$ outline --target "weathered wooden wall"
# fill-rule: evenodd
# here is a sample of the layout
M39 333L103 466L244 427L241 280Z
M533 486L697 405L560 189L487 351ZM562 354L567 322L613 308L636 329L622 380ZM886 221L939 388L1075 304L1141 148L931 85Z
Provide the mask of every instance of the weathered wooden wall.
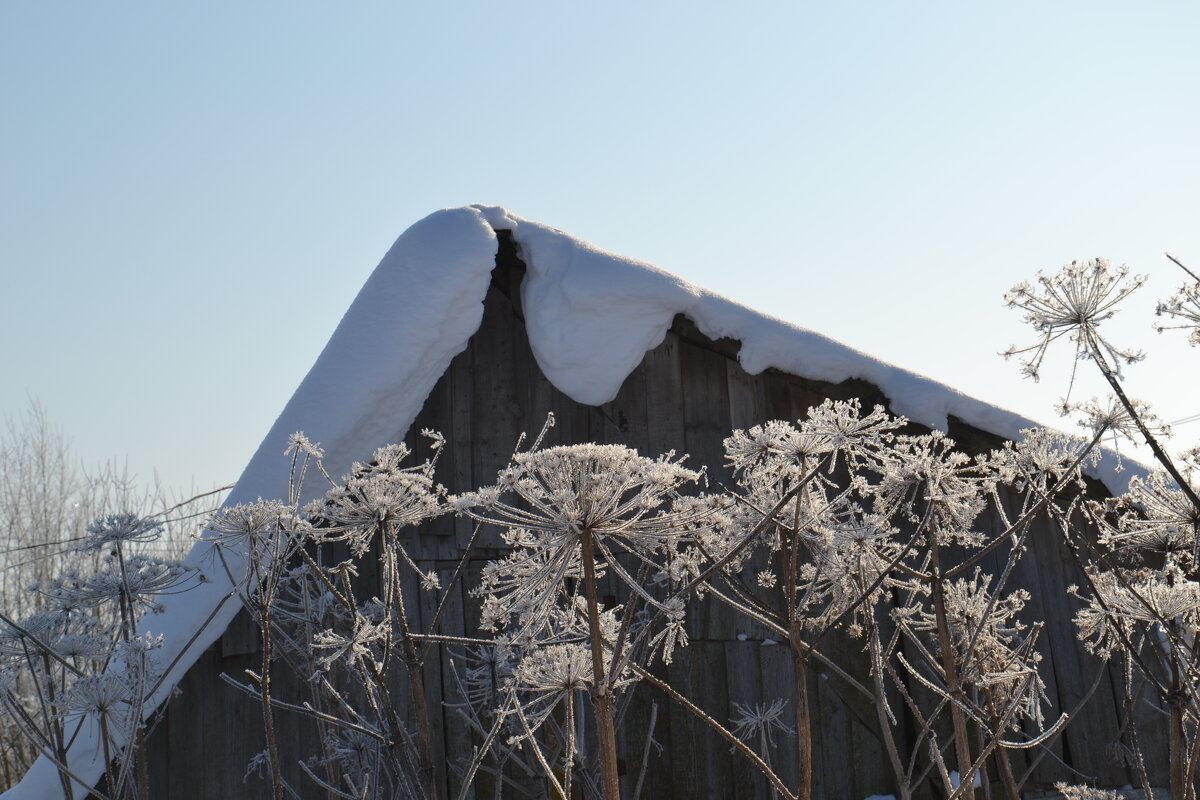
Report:
M422 457L427 445L411 432L428 427L444 432L449 444L439 463L439 479L455 492L493 482L522 432L536 433L549 411L558 418L547 443L621 443L653 456L672 449L690 454L692 465L707 465L713 480L728 481L721 440L732 430L775 418L794 420L825 398L861 398L865 407L888 401L874 386L856 380L833 385L772 371L751 377L737 363L738 342L707 340L688 320L679 317L665 339L626 380L615 400L598 408L577 404L558 391L539 371L526 336L519 295L524 268L506 240L488 297L482 327L435 387L410 432L398 431ZM225 685L217 676L255 666L257 638L244 613L188 674L151 741L154 797L176 800L265 796L266 783L257 776L242 778L248 759L262 747L258 706ZM1055 709L1072 709L1099 674L1100 687L1039 767L1033 781L1041 786L1079 774L1107 785L1123 785L1133 778L1108 749L1124 717L1117 677L1078 647L1070 618L1077 606L1065 588L1080 581L1065 546L1053 529L1039 528L1032 537L1032 550L1016 570L1014 584L1032 591L1029 618L1045 620L1043 677ZM712 716L727 721L734 702L750 704L792 695L787 648L768 644L760 627L737 618L724 606L705 603L689 614L691 643L662 674ZM637 687L622 746L627 776L636 776L652 705L659 711L655 736L665 749L655 752L642 798L769 798L767 784L705 727L648 686ZM893 789L872 704L819 667L810 676L816 716L815 783L818 798L861 798ZM472 741L452 711L436 704L450 698L448 654L434 652L425 674L435 714L438 778L449 791L459 788L449 764L469 757ZM467 522L444 516L413 535L422 563L448 576L471 530ZM292 762L316 752L314 736L302 720L279 714L282 750ZM460 587L443 632L471 634L477 627L479 602ZM822 646L864 684L868 681L860 644L833 634ZM978 451L997 445L996 438L956 422L950 432L964 447ZM775 765L789 783L795 776L786 740L773 755ZM418 629L433 610L428 601L413 611ZM278 691L298 690L294 678L281 673ZM286 771L295 786L307 785L295 768ZM983 567L995 568L1004 554L996 553ZM1024 770L1025 759L1018 753L1015 769Z

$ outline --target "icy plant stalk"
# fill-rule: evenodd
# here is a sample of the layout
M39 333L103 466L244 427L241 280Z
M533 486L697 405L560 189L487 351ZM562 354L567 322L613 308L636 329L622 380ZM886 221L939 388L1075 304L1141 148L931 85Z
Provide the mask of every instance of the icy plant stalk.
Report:
M1117 304L1143 283L1141 278L1127 282L1125 269L1116 271L1100 259L1083 267L1072 263L1054 276L1041 276L1042 292L1018 285L1009 296L1010 303L1028 311L1026 319L1044 336L1036 347L1010 353L1035 351L1026 368L1034 374L1050 341L1068 331L1076 344L1076 359L1092 361L1113 390L1121 412L1091 412L1092 421L1128 436L1141 435L1164 471L1145 481L1135 478L1127 495L1114 503L1091 506L1092 517L1101 530L1100 551L1085 537L1078 537L1082 550L1087 550L1092 563L1085 569L1089 592L1082 597L1088 605L1076 619L1083 641L1101 657L1122 656L1129 677L1136 671L1158 691L1170 711L1169 741L1172 797L1188 800L1195 797L1194 777L1200 764L1200 740L1195 731L1200 719L1200 683L1197 679L1196 622L1200 607L1196 581L1200 574L1200 483L1193 479L1197 451L1183 454L1179 463L1167 454L1145 405L1129 399L1117 361L1134 361L1133 355L1112 346L1099 332L1099 324L1114 314ZM1157 326L1160 331L1176 327L1190 332L1190 343L1199 343L1200 278L1169 253L1167 257L1188 275L1189 281L1169 300L1159 304L1158 313L1174 323ZM1141 756L1134 747L1145 789L1150 791ZM1126 696L1133 692L1127 676Z
M1181 487L1193 503L1200 506L1200 496L1189 486L1149 425L1145 406L1129 398L1122 384L1121 363L1132 364L1145 358L1144 353L1118 347L1100 332L1100 325L1117 313L1119 304L1146 283L1146 276L1129 277L1127 267L1115 268L1105 259L1094 259L1083 264L1072 262L1053 275L1038 275L1040 290L1020 283L1006 297L1009 306L1026 310L1025 321L1039 333L1039 342L1025 348L1009 347L1004 356L1025 355L1022 365L1026 374L1037 379L1049 346L1060 337L1068 335L1074 344L1076 361L1091 361L1106 380L1127 416L1128 423L1135 428L1160 464ZM1185 324L1176 327L1189 328L1189 304L1197 291L1196 286L1185 286L1177 296L1159 307L1160 313L1183 319ZM1064 400L1064 410L1072 407Z
M440 588L436 572L421 573L399 537L400 530L436 516L444 511L440 501L442 490L432 482L433 461L407 468L400 466L408 456L407 448L399 444L377 450L372 465L357 468L342 487L331 492L323 504L313 510L324 526L315 537L323 542L345 535L354 551L362 551L373 544L379 556L383 587L382 603L387 619L394 627L410 686L416 721L421 783L430 799L439 796L433 760L432 730L423 673L424 649L410 626L401 574L410 569L418 575L423 586L430 590ZM443 441L440 435L428 433L434 439L434 451L440 450Z
M83 554L103 554L102 568L92 574L69 570L61 577L35 584L31 591L45 602L42 611L17 623L0 614L0 660L5 666L0 701L22 731L36 742L57 766L66 796L73 796L77 779L67 765L68 746L88 717L99 727L108 798L148 798L149 787L145 755L146 699L155 692L161 674L153 654L162 644L161 638L138 633L137 627L147 613L158 609L162 597L183 589L196 572L174 563L136 553L141 544L155 540L162 532L162 523L127 513L106 515L92 523L76 551ZM21 691L20 683L32 683L33 693Z
M864 558L878 568L879 545L886 549L887 530L881 530L852 503L857 481L842 489L829 478L835 466L855 470L876 462L878 451L904 421L887 416L880 407L863 416L856 402L829 402L809 410L807 419L796 426L776 421L745 431L737 431L725 442L727 455L737 475L740 492L730 512L701 539L701 545L716 561L741 550L745 553L722 570L732 591L738 584L737 573L755 547L764 546L771 554L774 569L761 572L756 579L760 588L779 595L774 609L743 590L736 599L716 592L739 609L767 622L787 641L791 651L795 698L796 755L799 772L798 797L808 799L812 790L812 735L807 674L812 651L809 633L815 611L828 622L848 609L858 592L844 579Z
M797 760L802 772L797 796L805 796L810 773L802 768L811 752L806 683L807 662L818 658L848 689L866 695L878 711L883 746L902 798L910 797L933 769L948 796L973 797L972 780L994 752L1009 794L1017 794L1021 782L1008 767L1007 749L1037 745L1009 738L1016 723L1026 720L1041 728L1043 695L1037 674L1036 625L1026 633L1013 616L1026 602L1022 592L1004 594L1034 517L1073 507L1079 468L1097 442L1031 431L1023 441L976 460L962 453L943 434L903 435L896 431L906 423L877 409L864 415L855 404L828 401L795 425L774 421L734 435L725 443L740 489L734 505L698 536L702 552L723 568L706 588L789 642L796 693ZM874 691L859 683L820 653L821 640L835 628L866 642ZM928 768L919 771L916 748L905 757L892 730L897 724L889 697L899 695L921 728L916 746L928 748ZM984 556L1004 545L1009 552L1002 572L995 576L970 571ZM940 715L950 716L954 762L947 767L937 738ZM1003 525L990 537L974 529L975 520L989 504ZM750 544L767 551L772 569L752 568ZM885 638L880 630L894 596L900 605L891 610L898 632ZM913 683L926 687L938 702L925 708L911 692ZM1021 499L1010 516L1001 489ZM1040 736L1050 737L1066 723L1062 718ZM910 644L908 656L899 646L902 638ZM955 561L947 560L948 547L955 547ZM958 786L952 774L965 776Z
M1195 733L1200 722L1200 653L1195 646L1200 629L1200 585L1197 581L1196 540L1200 530L1200 507L1192 506L1183 492L1173 487L1161 472L1147 480L1135 479L1128 494L1112 503L1092 506L1093 516L1102 531L1101 544L1119 554L1120 562L1106 568L1092 567L1087 574L1089 593L1083 597L1087 604L1075 619L1082 639L1092 651L1104 658L1121 657L1127 662L1127 675L1137 671L1157 690L1168 708L1171 781L1175 796L1192 799L1200 740Z
M423 677L424 659L432 642L410 627L402 575L411 570L427 592L441 589L436 572L421 572L400 539L400 531L443 513L442 489L432 482L433 460L411 467L402 465L410 453L403 444L379 448L369 464L355 464L341 483L329 480L320 463L321 451L299 435L293 438L292 496L288 505L267 502L228 510L211 525L219 544L246 554L248 566L243 600L255 612L264 642L262 675L250 674L253 685L234 684L260 699L266 723L277 706L314 719L322 733L322 755L300 765L308 777L333 796L371 799L387 797L434 799L440 795L434 768L431 725ZM275 649L308 682L313 699L301 707L270 696L269 668ZM408 680L416 726L415 740L400 715L389 677L390 663L403 663ZM354 579L360 560L374 558L380 579L381 597L358 601ZM319 471L332 485L325 497L299 512L294 505L308 471ZM270 769L274 791L293 793L280 776L277 745L267 727L267 749L259 762ZM334 543L347 547L352 558L329 566L324 562ZM435 630L450 594L446 592L430 630ZM442 445L441 437L431 433L434 452Z
M587 687L594 715L603 795L607 800L620 798L616 743L615 701L618 690L629 681L631 627L636 606L643 605L665 618L664 627L648 642L669 660L675 645L686 643L681 599L661 599L649 590L647 578L672 587L690 572L688 556L681 549L688 526L707 514L709 509L690 505L672 508L680 486L700 477L669 456L652 461L625 447L587 444L517 453L511 466L500 472L497 485L456 499L458 510L478 520L506 528L505 539L514 548L507 558L487 565L479 591L485 596L483 624L518 641L555 642L562 659L586 649L590 669L579 678ZM598 581L602 571L611 571L630 594L626 605L605 609L599 600ZM537 749L517 692L523 667L518 664L509 696L529 742ZM579 608L587 626L581 631L555 622L575 615ZM562 774L569 775L575 754L568 748L563 755ZM621 562L628 559L637 577Z
M210 539L223 547L234 549L247 563L247 579L239 588L243 603L253 614L262 634L262 650L258 675L251 675L258 685L274 800L283 800L284 791L272 703L271 676L274 642L273 604L290 555L295 546L294 530L296 520L291 508L278 502L260 502L256 504L233 506L215 515L209 524Z

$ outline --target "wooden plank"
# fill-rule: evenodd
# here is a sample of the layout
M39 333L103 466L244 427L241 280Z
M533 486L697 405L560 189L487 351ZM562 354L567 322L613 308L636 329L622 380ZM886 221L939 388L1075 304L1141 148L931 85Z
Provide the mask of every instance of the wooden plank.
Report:
M1035 523L1030 535L1031 555L1035 558L1041 580L1040 590L1053 606L1044 618L1043 652L1050 651L1054 657L1054 677L1058 690L1060 709L1072 709L1086 693L1085 676L1093 674L1099 662L1082 651L1073 619L1077 602L1073 602L1067 592L1068 585L1082 582L1079 574L1067 575L1064 560L1070 558L1059 541L1060 533L1040 518ZM1095 778L1102 785L1121 785L1129 779L1125 769L1106 756L1106 747L1117 738L1118 726L1115 701L1109 685L1102 685L1092 700L1081 709L1063 735L1064 754L1075 769Z
M472 590L479 585L482 567L486 562L482 559L475 559L470 562L464 572L461 595L462 606L459 613L465 635L474 637L491 638L494 634L490 631L481 631L479 627L483 598L475 595ZM453 678L453 672L456 668L460 677L469 665L467 657L460 657L468 647L451 646L449 650L444 649L443 656L445 680L444 685L446 693L443 699L444 703L457 705L464 701ZM447 729L454 727L461 729L467 748L466 754L469 758L473 753L473 748L482 745L483 737L472 733L456 709L447 707L444 711ZM490 777L481 774L476 780L474 787L475 796L482 798L493 797L494 783ZM451 778L451 788L459 786L457 779Z
M222 656L227 657L257 653L261 648L261 640L259 628L247 611L243 607L223 633L219 641ZM227 602L238 602L232 599Z
M734 359L726 359L726 380L729 403L729 424L731 429L746 429L767 421L766 401L764 393L762 376L750 376Z
M469 347L453 359L449 371L449 393L451 429L448 435L447 454L451 460L440 475L452 493L472 492L477 486L474 471L474 444L473 403L474 387L473 369L474 349ZM459 549L464 548L469 540L475 523L465 516L454 516L455 541Z
M643 683L633 684L628 707L618 732L621 756L625 766L622 782L623 796L632 797L641 771L648 737L653 737L642 787L641 798L671 797L672 788L670 764L672 760L670 721L674 713L686 713L655 688ZM667 671L660 663L650 667L656 677L667 681ZM652 714L655 720L654 729L649 728Z
M781 420L794 423L796 419L796 411L787 387L791 376L769 369L762 374L762 400L765 410L766 420Z
M1138 742L1144 752L1148 775L1153 786L1168 786L1170 782L1169 743L1169 728L1164 722L1162 699L1156 689L1148 682L1142 685L1141 693L1137 693L1137 680L1135 676L1134 690L1134 722L1137 726ZM1124 690L1121 685L1122 677L1116 665L1110 665L1109 677L1114 695L1120 702L1124 695ZM1118 711L1121 719L1125 718L1126 712L1123 707Z
M444 792L448 784L447 763L447 729L440 705L444 694L442 656L442 648L434 647L430 651L421 671L424 686L433 747L433 759L437 782ZM416 631L424 631L432 621L438 602L438 592L419 589L419 579L410 568L400 565L401 579L409 625ZM411 686L405 673L405 668L397 664L392 671L405 680L403 691L394 691L395 697L412 698ZM417 561L422 572L437 571L437 563L431 560ZM415 728L412 706L406 703L403 719L412 720Z
M806 418L809 409L820 404L830 396L824 392L817 391L811 382L788 375L783 379L783 387L787 400L787 415L785 419L792 422Z
M472 737L469 730L460 722L452 709L446 708L443 702L455 693L454 675L451 664L453 650L461 650L461 646L441 644L433 646L430 655L431 663L436 654L441 670L438 693L431 692L431 702L430 713L441 717L444 734L444 764L460 766L470 760L472 753ZM463 585L449 586L454 572L453 566L441 565L437 570L441 583L449 593L441 627L436 634L454 636L467 636L464 614ZM451 769L447 769L443 785L449 797L459 797L460 782ZM427 592L427 601L422 604L422 627L428 627L436 610L435 597ZM472 798L476 795L474 790L469 788L465 797Z
M679 357L679 338L669 331L659 346L647 352L643 362L646 368L647 380L645 396L648 454L657 455L683 446L685 442L685 430L683 416L683 391Z
M471 340L474 368L471 401L471 413L473 436L472 473L479 485L491 485L495 483L497 472L508 463L522 431L522 411L516 396L515 354L516 340L515 320L511 302L493 286L488 292L481 329ZM493 528L485 528L479 540L482 546L492 547L500 546L499 535Z
M647 389L647 370L642 362L626 377L615 399L601 407L604 421L603 437L600 442L624 444L639 451L643 456L654 458L661 454L648 451L648 435L645 397Z
M231 797L257 793L269 784L255 776L248 777L244 785L242 779L250 757L265 747L259 704L225 684L218 675L223 671L244 679L243 669L256 667L256 659L251 656L221 657L218 647L214 646L204 653L179 686L180 693L172 703L164 732L173 744L168 763L154 766L165 770L169 797L189 800L213 797ZM294 741L285 735L282 742L291 747ZM161 786L164 781L161 777L151 781Z
M747 430L768 420L766 391L767 375L750 376L734 359L726 359L726 379L729 402L729 433L736 429ZM758 588L755 582L757 574L769 567L772 559L771 553L761 546L756 546L742 571L743 584L762 600L766 598L767 592ZM730 637L736 641L741 635L758 643L767 639L778 638L778 634L760 622L750 617L738 614L734 616ZM730 488L737 488L731 481Z
M813 793L815 797L854 797L855 770L847 769L847 755L853 755L850 714L831 687L828 676L810 671L810 695L813 699L813 734L814 778ZM855 768L861 768L862 764L856 764Z
M676 707L672 709L670 722L673 751L671 759L673 797L730 797L733 789L729 746L704 722L685 710ZM727 714L729 706L724 665L724 643L697 641L677 653L668 671L672 686L721 724L728 724Z
M999 588L1001 595L1005 597L1028 587L1021 584L1022 576L1028 579L1030 571L1037 568L1026 552L1015 565L1008 585ZM1006 543L980 561L980 566L984 572L998 579L1003 574L1013 550ZM984 532L990 539L1004 532L1004 525L996 510L990 505L977 521L976 528ZM1006 754L1012 771L1019 778L1028 768L1030 751L1018 749L1009 749ZM987 777L994 782L1002 780L997 758L993 757L987 765ZM1047 720L1052 722L1056 715L1058 690L1054 689L1054 698L1046 712ZM1030 624L1038 618L1031 615L1028 608L1021 616L1022 623ZM1039 734L1027 722L1023 729L1030 738ZM1046 652L1045 643L1041 641L1038 651ZM1031 602L1034 591L1030 590Z
M679 345L680 372L683 395L684 438L686 449L694 466L707 468L711 479L718 486L731 484L731 474L725 465L723 441L731 432L727 358L702 347L682 340Z
M757 642L743 641L731 641L724 644L729 705L727 716L732 731L732 722L738 715L737 703L751 711L763 704L762 687L759 677L761 645ZM735 753L731 760L731 780L733 797L748 800L770 800L771 794L768 781L761 771L745 757ZM764 755L759 739L752 738L746 743L770 764L778 764L781 757L787 757L790 743L787 735L777 737L777 747Z
M683 400L684 447L689 456L689 464L695 468L706 467L712 492L732 483L731 474L725 465L723 441L729 434L730 408L728 394L726 357L691 342L680 339L678 353ZM693 613L689 615L690 634L699 638L717 641L735 640L739 620L735 611L715 597L709 596L701 603L693 605Z
M456 462L460 452L453 446L454 438L453 365L441 377L426 400L423 408L408 432L408 439L413 452L410 463L415 466L436 456L438 460L433 479L438 483L451 486L450 492L465 490L452 488L456 482ZM426 522L420 526L420 537L424 539L434 537L441 541L425 543L421 548L421 555L452 558L457 550L455 537L457 524L454 514L447 514ZM432 440L419 432L428 429L441 434L447 439L440 453L435 454L431 447Z
M759 656L762 699L766 703L781 697L787 704L788 722L791 726L795 711L795 694L792 683L791 657L788 647L779 645L760 645ZM776 772L789 787L796 788L798 776L795 737L793 736L780 744L778 760L772 762Z

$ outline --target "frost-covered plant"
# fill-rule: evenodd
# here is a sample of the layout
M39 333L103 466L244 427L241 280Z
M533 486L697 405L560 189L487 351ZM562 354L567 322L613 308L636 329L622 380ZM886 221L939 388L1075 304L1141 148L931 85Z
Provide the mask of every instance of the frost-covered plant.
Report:
M1138 476L1131 479L1129 489L1117 504L1121 511L1116 524L1103 526L1101 542L1114 550L1136 549L1161 553L1175 563L1186 561L1191 569L1199 566L1197 549L1200 545L1200 507L1190 501L1186 494L1162 472L1155 472L1144 478Z
M893 514L894 524L906 532L908 553L895 563L897 604L890 614L898 628L889 642L880 641L877 627L868 631L874 676L885 675L920 727L929 760L925 772L933 768L950 797L973 797L975 781L991 756L1007 793L1015 797L1032 770L1019 777L1012 772L1009 750L1037 748L1063 729L1069 718L1065 713L1047 727L1043 707L1048 702L1038 670L1040 656L1035 647L1040 624L1027 625L1018 619L1029 598L1028 592L1007 588L1014 570L1024 552L1034 518L1061 524L1078 513L1085 486L1080 469L1091 459L1106 430L1102 425L1089 441L1044 430L1023 431L1021 439L975 459L964 458L943 436L900 437L885 463L877 485L875 508ZM894 748L889 752L903 797L917 787L924 773L915 772L915 749L902 769ZM957 770L950 770L938 744L938 716L949 715ZM981 571L981 560L1001 547L1008 549L998 573ZM998 527L976 527L985 510ZM913 686L924 687L932 703L926 704ZM878 698L886 700L883 684L876 676Z
M1097 656L1120 659L1124 665L1126 707L1133 709L1135 673L1154 687L1168 709L1172 797L1193 799L1200 758L1200 686L1195 645L1200 599L1200 485L1193 478L1189 453L1173 460L1161 442L1171 431L1157 423L1147 404L1129 398L1119 363L1139 360L1141 355L1116 348L1101 336L1097 327L1116 312L1118 304L1144 283L1144 278L1126 280L1127 271L1098 260L1083 266L1073 263L1054 276L1041 278L1044 294L1019 285L1007 299L1028 312L1026 319L1043 335L1037 346L1023 350L1010 349L1009 354L1032 352L1025 371L1035 376L1050 342L1068 330L1074 340L1076 360L1092 361L1115 393L1113 404L1082 406L1087 426L1145 442L1162 470L1144 478L1135 476L1125 496L1087 507L1088 516L1100 531L1096 541L1063 514L1062 527L1085 562L1086 590L1071 588L1085 604L1076 617L1081 639ZM1167 255L1191 279L1172 298L1158 305L1158 314L1172 320L1155 328L1190 330L1190 343L1198 343L1200 279L1173 256ZM1134 724L1127 729L1143 789L1151 791Z
M1102 658L1125 661L1126 696L1133 696L1132 678L1137 673L1158 691L1170 714L1169 735L1173 787L1182 787L1181 797L1189 798L1196 768L1197 728L1200 724L1200 652L1196 644L1200 629L1200 583L1195 580L1195 571L1184 566L1191 564L1191 542L1185 551L1168 551L1165 556L1148 549L1143 553L1155 561L1163 557L1165 566L1088 568L1088 592L1073 590L1086 604L1074 618L1085 646ZM1146 784L1141 752L1135 749L1135 760Z
M1187 579L1178 567L1170 566L1163 569L1147 569L1124 571L1095 571L1090 572L1092 594L1083 597L1087 604L1075 617L1081 638L1091 651L1108 658L1126 645L1149 636L1151 645L1163 645L1163 658L1171 662L1180 655L1171 651L1171 639L1178 638L1158 629L1159 624L1185 632L1186 638L1191 639L1200 621L1200 583ZM1185 673L1190 671L1185 657Z
M812 730L807 685L809 662L816 654L811 642L830 626L850 617L856 627L889 585L892 564L901 549L895 544L895 530L886 516L875 514L861 504L867 490L864 474L881 468L883 456L906 421L886 414L879 406L864 415L857 401L825 401L797 424L775 421L734 433L725 441L726 455L735 473L737 492L698 539L698 546L716 572L703 588L763 625L790 645L796 701L793 710L799 778L796 797L810 798L812 778ZM741 574L756 552L763 552L768 568L755 565L755 575L747 582ZM842 482L835 480L839 470L846 473Z
M1159 323L1154 326L1159 332L1172 329L1181 329L1189 332L1188 343L1194 346L1200 346L1200 278L1172 255L1166 252L1166 257L1181 268L1189 277L1191 281L1181 286L1174 295L1167 300L1159 303L1156 309L1157 315L1169 317L1174 324Z
M164 640L139 630L147 614L160 610L164 596L190 588L201 577L194 569L137 552L137 547L159 539L163 523L128 513L104 515L93 522L75 548L82 554L99 554L101 567L93 572L71 570L58 577L34 584L29 590L41 601L41 610L19 622L0 613L0 704L15 726L57 766L64 792L72 797L76 778L67 765L67 751L82 725L93 723L99 728L99 744L104 754L105 794L108 798L146 798L148 793L145 747L149 697L155 692L166 667L155 657Z
M971 797L972 780L953 781L954 773L975 776L994 752L1007 789L1015 794L1020 784L1007 765L1007 749L1035 746L1062 728L1065 717L1029 741L1012 732L1044 726L1045 693L1038 672L1037 625L1027 628L1016 618L1029 596L1006 588L1034 517L1070 515L1078 502L1082 467L1098 442L1041 431L1026 431L1024 439L977 459L961 453L944 433L901 434L906 421L878 409L863 415L857 403L828 401L794 425L778 421L737 432L726 441L727 456L735 471L738 489L733 505L719 511L697 542L704 556L720 568L704 587L787 642L791 650L796 699L794 714L800 782L795 796L808 796L812 739L806 674L810 660L818 659L851 690L866 694L878 711L881 734L902 797L909 797L934 769L948 795ZM863 686L821 654L821 640L836 627L861 640L870 660L872 687ZM899 722L891 707L898 696L921 729L915 746L905 757L893 731ZM938 738L941 716L950 718L957 771L947 767ZM975 565L1002 545L1009 550L1002 573L985 574ZM999 533L975 527L986 508L1001 522ZM929 704L911 690L913 683L928 690ZM926 767L917 767L920 749L927 750Z
M1040 338L1035 344L1022 348L1014 346L1004 353L1005 357L1023 355L1022 370L1033 379L1039 378L1041 366L1050 345L1066 334L1074 344L1076 361L1098 359L1118 372L1120 363L1132 364L1144 358L1144 353L1115 346L1099 332L1100 325L1114 316L1120 303L1143 285L1147 278L1143 274L1130 277L1128 267L1115 267L1107 260L1098 258L1082 262L1073 261L1054 274L1038 274L1038 287L1025 283L1017 284L1005 297L1008 306L1026 311L1025 321L1037 331Z
M1062 796L1063 800L1126 800L1127 796L1117 791L1113 791L1084 786L1072 786L1062 782L1055 783L1055 788Z
M384 797L435 798L440 794L435 778L431 727L422 666L434 641L412 628L404 584L411 573L425 592L441 589L437 572L419 568L401 538L401 531L445 512L442 488L433 482L434 460L405 467L410 450L400 443L379 448L369 464L355 464L339 483L324 473L321 449L296 433L287 452L292 458L289 502L265 501L227 509L210 521L210 535L228 564L235 557L245 564L244 579L229 571L263 635L262 667L258 673L248 671L249 683L228 679L262 703L267 748L250 767L268 770L276 798L295 792L283 779L273 721L277 708L303 714L318 724L323 751L300 765L306 775L332 796L371 800ZM301 707L272 696L271 661L281 659L308 681L311 697ZM331 486L323 498L298 509L306 474L319 471ZM355 580L361 564L369 559L379 579L379 595L362 598ZM403 671L415 725L403 718L390 676ZM425 633L435 632L449 594L443 593L436 619ZM334 545L347 548L349 559L330 559ZM444 442L440 436L430 433L435 453Z
M44 594L28 591L33 584L49 587L53 582L86 576L103 566L105 551L79 549L89 539L88 528L109 515L131 511L152 521L140 541L136 538L125 541L127 554L153 555L168 560L182 556L190 545L195 522L210 511L223 489L183 499L157 485L144 486L114 461L85 467L73 452L69 439L55 428L44 409L34 401L24 413L0 424L0 591L0 609L7 618L15 621L28 618L47 603ZM40 746L6 715L0 713L0 791L15 783L39 755ZM25 676L10 687L26 703L36 705L35 688ZM92 614L115 615L116 606L108 605L95 609Z
M747 741L758 739L764 753L776 747L775 735L794 735L795 731L782 720L787 703L783 698L776 698L772 702L749 705L734 701L733 706L737 715L730 720L734 726L733 733L740 739Z
M1100 325L1117 313L1117 306L1145 283L1146 276L1129 277L1127 267L1115 268L1102 258L1082 263L1072 262L1053 275L1038 275L1041 292L1021 283L1005 296L1009 305L1026 311L1025 321L1041 335L1038 342L1025 348L1009 347L1004 356L1027 355L1022 365L1026 374L1036 379L1049 346L1062 335L1069 334L1075 350L1075 360L1092 362L1112 389L1117 403L1123 408L1125 425L1137 432L1151 449L1156 459L1196 505L1200 505L1200 496L1187 486L1174 461L1164 450L1151 426L1147 406L1130 399L1123 386L1122 362L1131 364L1144 359L1144 353L1117 347L1100 333ZM1172 314L1175 309L1185 315L1187 305L1185 301L1170 301L1160 306L1161 313ZM1114 413L1104 413L1109 430L1123 431L1124 426L1113 423ZM1075 407L1064 399L1063 408L1067 412ZM1195 281L1196 276L1172 258ZM1184 294L1199 284L1184 286ZM1069 385L1073 387L1075 372L1073 368Z
M594 717L603 797L614 800L620 797L616 741L616 700L630 680L634 650L643 659L655 651L668 662L676 646L686 645L684 602L677 590L699 571L690 528L713 511L709 505L678 501L680 488L701 478L670 454L653 460L623 446L586 444L532 450L515 454L493 486L455 498L456 510L480 522L500 526L510 554L485 566L478 592L484 599L482 626L501 633L519 652L501 691L507 703L494 725L513 716L522 731L511 742L528 742L557 791L569 793L571 778L580 757L573 697L578 693L588 698ZM558 703L566 703L566 740L558 762L545 758L543 744L535 735L537 726ZM610 572L627 595L625 603L605 608L599 598L598 580ZM652 614L662 625L633 626L640 610ZM540 694L534 680L544 681ZM555 776L561 770L566 785Z
M1043 724L1042 702L1048 702L1043 683L1036 672L1040 656L1032 647L1035 634L1023 635L1026 626L1015 618L1024 607L1030 596L1027 591L1017 590L1001 598L994 598L987 579L978 568L972 576L948 582L945 586L944 616L961 681L977 687L986 698L983 707L993 728L1019 730L1021 721L1027 720L1040 728ZM937 614L926 605L914 604L900 619L915 632L938 632ZM1010 709L1015 711L1002 720L1002 715Z
M731 718L732 732L736 737L744 742L757 745L764 764L771 768L771 752L777 747L776 736L790 737L795 735L795 730L782 720L788 703L782 698L776 698L768 703L760 703L751 705L735 702L731 703L736 714ZM778 797L778 792L772 787L772 797Z
M272 704L270 663L273 657L274 638L273 607L292 555L302 542L305 522L296 515L294 506L275 501L261 501L251 504L240 504L222 509L209 520L206 538L217 547L217 552L239 597L255 619L263 635L260 672L253 676L262 707L262 715L267 745L267 761L275 800L283 800L284 790L278 753ZM235 559L245 564L246 577L241 580L228 562Z

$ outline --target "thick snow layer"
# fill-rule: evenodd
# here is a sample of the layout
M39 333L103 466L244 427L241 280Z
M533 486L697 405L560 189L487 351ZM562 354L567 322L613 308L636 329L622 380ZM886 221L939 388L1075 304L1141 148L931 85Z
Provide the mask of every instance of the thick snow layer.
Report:
M403 438L435 383L479 327L497 246L495 230L510 229L528 267L521 293L530 343L542 371L557 388L578 402L595 405L611 400L647 351L661 343L676 314L685 314L710 338L728 337L741 341L740 363L751 374L773 367L799 376L836 383L853 377L873 383L888 397L892 410L926 426L946 430L949 415L983 430L1011 439L1035 423L794 325L760 313L687 282L649 264L599 249L553 228L516 217L500 207L476 206L435 212L402 234L360 291L325 348L244 471L226 504L287 497L287 463L283 456L290 435L299 430L324 447L326 468L335 476L346 473L353 461L367 459L376 447ZM200 542L186 561L205 570L210 582L167 601L165 612L145 619L145 630L166 635L162 664L175 663L153 703L161 702L201 653L218 638L239 610L226 575L214 562L210 545ZM43 757L5 798L60 798L62 793L53 765ZM70 750L70 768L81 780L95 782L103 772L96 730L86 727ZM1107 456L1098 473L1113 491L1123 491L1127 482ZM235 574L245 565L232 563Z
M551 227L522 219L498 207L475 206L495 229L511 229L529 270L521 291L531 347L545 376L560 390L578 402L596 405L612 400L631 371L641 362L645 352L661 343L677 312L686 315L710 339L725 337L740 340L739 362L752 375L772 367L802 377L836 383L852 378L868 381L886 394L892 412L945 432L951 416L979 429L1009 439L1019 439L1021 430L1038 426L1029 419L975 399L942 384L880 360L814 332L761 313L688 282L647 263L605 251ZM1117 459L1107 452L1093 474L1115 492L1125 491L1131 470L1117 470Z

